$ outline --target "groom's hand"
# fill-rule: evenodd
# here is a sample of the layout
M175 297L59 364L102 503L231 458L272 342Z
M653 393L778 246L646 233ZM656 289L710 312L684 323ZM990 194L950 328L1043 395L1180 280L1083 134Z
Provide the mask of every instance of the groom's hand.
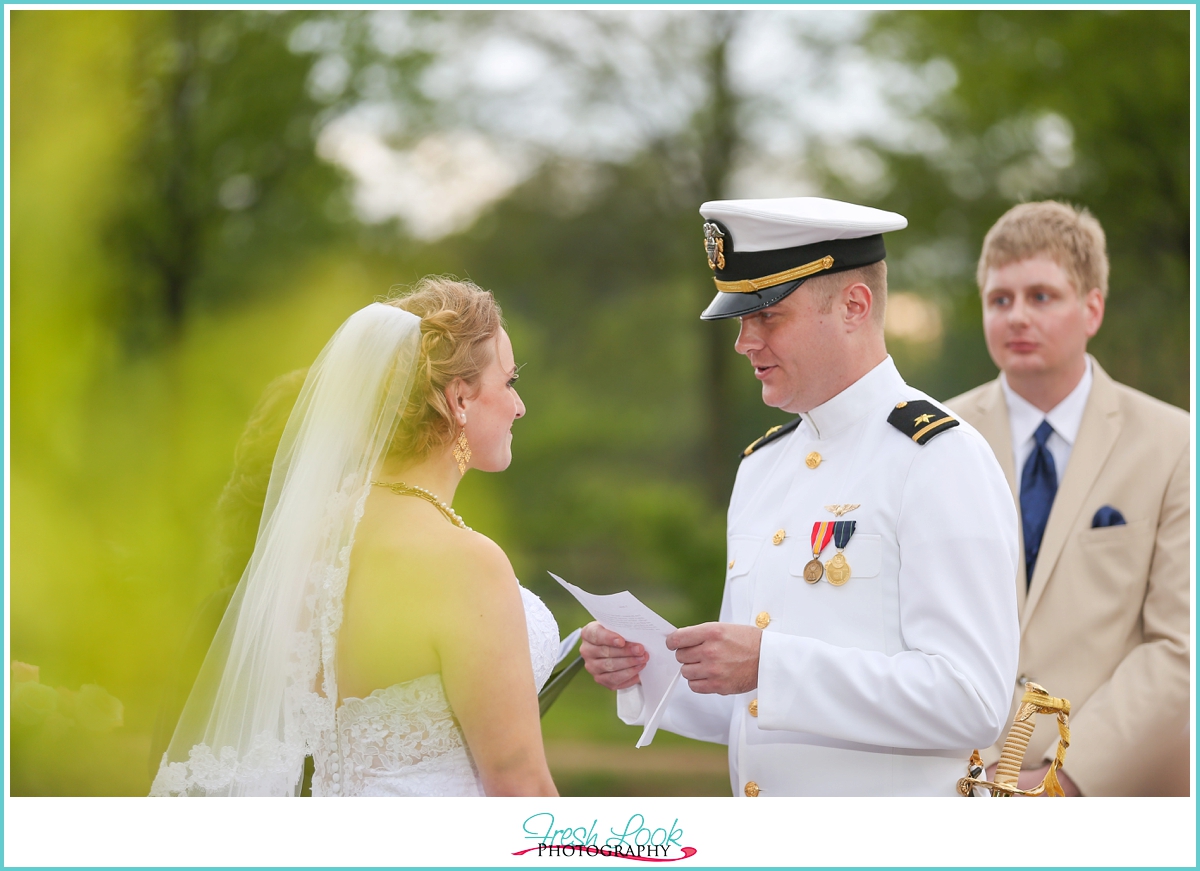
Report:
M676 659L683 664L682 674L693 691L700 693L714 693L725 695L747 692L756 688L762 631L754 626L726 623L710 622L694 626L678 629L666 638L667 647L676 651Z
M593 621L582 629L580 652L587 670L599 684L614 690L624 689L640 682L639 674L648 660L648 655L642 645L628 642L621 636L605 628L598 622Z

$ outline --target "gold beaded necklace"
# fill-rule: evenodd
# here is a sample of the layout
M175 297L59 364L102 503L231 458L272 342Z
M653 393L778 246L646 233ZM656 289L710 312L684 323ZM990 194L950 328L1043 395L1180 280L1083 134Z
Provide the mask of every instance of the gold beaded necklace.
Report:
M453 509L435 496L432 492L418 486L408 485L402 482L387 482L373 481L373 485L387 488L398 495L404 495L416 497L427 501L436 508L454 525L464 530L471 531L471 529Z

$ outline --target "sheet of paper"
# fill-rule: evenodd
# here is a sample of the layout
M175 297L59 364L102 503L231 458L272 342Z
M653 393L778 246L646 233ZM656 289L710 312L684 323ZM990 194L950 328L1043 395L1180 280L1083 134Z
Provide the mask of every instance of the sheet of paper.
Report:
M557 658L556 665L560 664L571 652L580 638L582 627L574 630L561 640Z
M552 577L573 595L599 623L631 642L641 644L650 654L649 660L640 675L642 686L645 709L652 712L636 745L641 748L651 742L665 711L667 702L680 677L681 667L673 652L666 647L665 638L677 628L642 603L628 591L605 595L591 594L551 573Z

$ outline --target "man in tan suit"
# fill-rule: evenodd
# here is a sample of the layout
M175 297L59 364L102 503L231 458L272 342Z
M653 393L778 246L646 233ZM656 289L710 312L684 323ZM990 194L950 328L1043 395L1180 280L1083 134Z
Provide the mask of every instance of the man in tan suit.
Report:
M1188 414L1112 380L1086 352L1087 340L1101 328L1107 291L1108 266L1103 230L1091 214L1054 201L1015 206L987 233L978 267L985 337L1001 377L946 403L989 441L1008 479L1021 516L1021 563L1015 583L1022 637L1013 711L1028 679L1071 701L1071 743L1061 781L1068 795L1187 795L1189 790L1189 619L1190 455ZM1048 716L1039 723L1028 748L1019 786L1027 789L1041 782L1056 747L1057 729ZM998 745L985 753L985 764L993 767L1000 754Z

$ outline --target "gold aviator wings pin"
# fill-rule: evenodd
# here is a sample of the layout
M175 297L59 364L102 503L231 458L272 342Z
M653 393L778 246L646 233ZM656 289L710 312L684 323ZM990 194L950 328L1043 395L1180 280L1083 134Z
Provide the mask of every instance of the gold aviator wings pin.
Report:
M836 504L823 506L828 511L839 517L841 517L847 513L860 507L860 504Z

